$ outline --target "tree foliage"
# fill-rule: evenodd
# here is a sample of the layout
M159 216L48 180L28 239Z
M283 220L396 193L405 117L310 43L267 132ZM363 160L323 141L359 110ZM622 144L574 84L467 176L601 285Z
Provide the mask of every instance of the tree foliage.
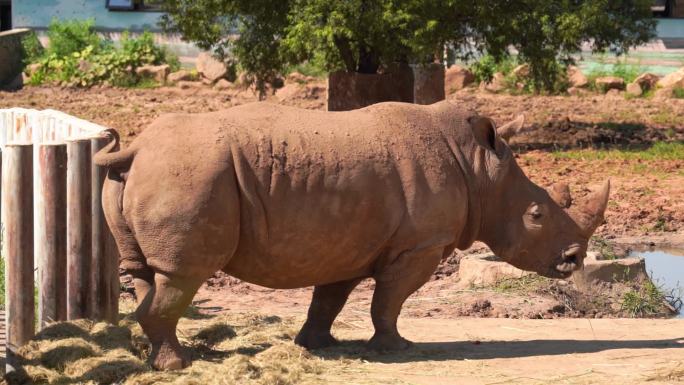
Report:
M340 69L373 74L392 62L424 63L442 59L445 46L452 47L457 59L467 59L479 53L486 53L499 60L510 54L509 47L518 51L519 61L530 63L534 86L538 89L551 89L563 64L572 60L571 54L579 53L582 43L591 42L594 50L624 53L632 46L648 41L654 34L655 24L650 10L651 0L493 0L487 1L441 0L283 0L279 1L251 0L166 0L162 25L169 31L176 31L205 49L212 49L220 56L235 58L244 70L260 82L267 82L288 66L305 61L313 62L330 71Z

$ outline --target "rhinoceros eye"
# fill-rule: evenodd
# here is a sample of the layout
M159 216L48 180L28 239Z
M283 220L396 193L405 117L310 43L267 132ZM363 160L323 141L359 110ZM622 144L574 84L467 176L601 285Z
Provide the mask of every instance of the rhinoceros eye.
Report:
M542 211L539 205L537 204L532 204L530 208L528 210L528 214L532 219L536 220L540 219L543 215Z

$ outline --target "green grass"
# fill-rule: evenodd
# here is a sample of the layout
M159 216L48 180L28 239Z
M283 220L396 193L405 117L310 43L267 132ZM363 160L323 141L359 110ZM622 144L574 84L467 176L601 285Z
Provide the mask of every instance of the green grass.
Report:
M536 291L546 286L550 283L549 279L539 275L533 274L529 275L526 275L520 278L509 278L498 281L492 288L494 291L502 293L528 293Z
M663 312L663 303L665 296L658 286L649 280L639 289L632 289L629 291L624 293L621 304L622 309L633 317L639 317L659 315Z
M673 97L677 99L684 99L684 88L680 87L675 87L672 91L672 97Z
M684 142L658 142L645 149L611 149L607 150L601 149L582 150L556 151L552 153L553 157L557 159L599 160L640 160L644 161L661 160L684 160Z

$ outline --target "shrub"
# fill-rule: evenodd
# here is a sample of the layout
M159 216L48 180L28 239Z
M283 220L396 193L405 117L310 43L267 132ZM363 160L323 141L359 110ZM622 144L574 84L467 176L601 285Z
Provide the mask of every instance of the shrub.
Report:
M135 73L136 68L149 64L154 65L169 64L174 71L180 67L179 59L166 49L155 44L152 33L146 32L137 37L131 37L128 32L124 32L118 45L102 38L95 32L91 20L62 22L54 20L49 27L50 44L47 50L41 51L35 46L37 40L26 39L23 44L31 63L39 64L38 70L31 75L30 84L36 85L46 83L60 83L72 86L88 87L96 84L107 83L117 86L136 86L141 80Z
M679 99L684 99L684 88L680 87L674 87L672 91L672 97Z

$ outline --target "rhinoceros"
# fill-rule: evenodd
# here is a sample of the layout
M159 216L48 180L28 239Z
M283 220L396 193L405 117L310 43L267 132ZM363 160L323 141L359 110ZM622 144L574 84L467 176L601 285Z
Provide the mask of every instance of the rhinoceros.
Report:
M370 312L375 331L367 346L379 350L403 349L411 345L397 331L397 320L404 300L429 280L442 258L479 240L488 245L498 256L517 267L551 277L567 277L582 265L590 236L603 219L609 193L608 181L582 204L572 204L567 186L557 186L547 192L530 181L519 167L506 141L523 127L522 117L498 128L491 120L446 101L427 106L399 103L382 103L350 112L311 111L267 103L253 103L211 113L166 115L155 120L128 148L120 150L117 132L109 131L113 139L94 158L95 163L109 168L103 191L103 210L120 252L120 266L132 275L138 302L136 317L152 344L151 364L158 369L176 369L190 365L176 337L176 324L201 284L217 270L251 283L281 289L315 286L308 316L294 342L307 348L321 348L336 342L330 328L354 287L366 277L376 281Z

